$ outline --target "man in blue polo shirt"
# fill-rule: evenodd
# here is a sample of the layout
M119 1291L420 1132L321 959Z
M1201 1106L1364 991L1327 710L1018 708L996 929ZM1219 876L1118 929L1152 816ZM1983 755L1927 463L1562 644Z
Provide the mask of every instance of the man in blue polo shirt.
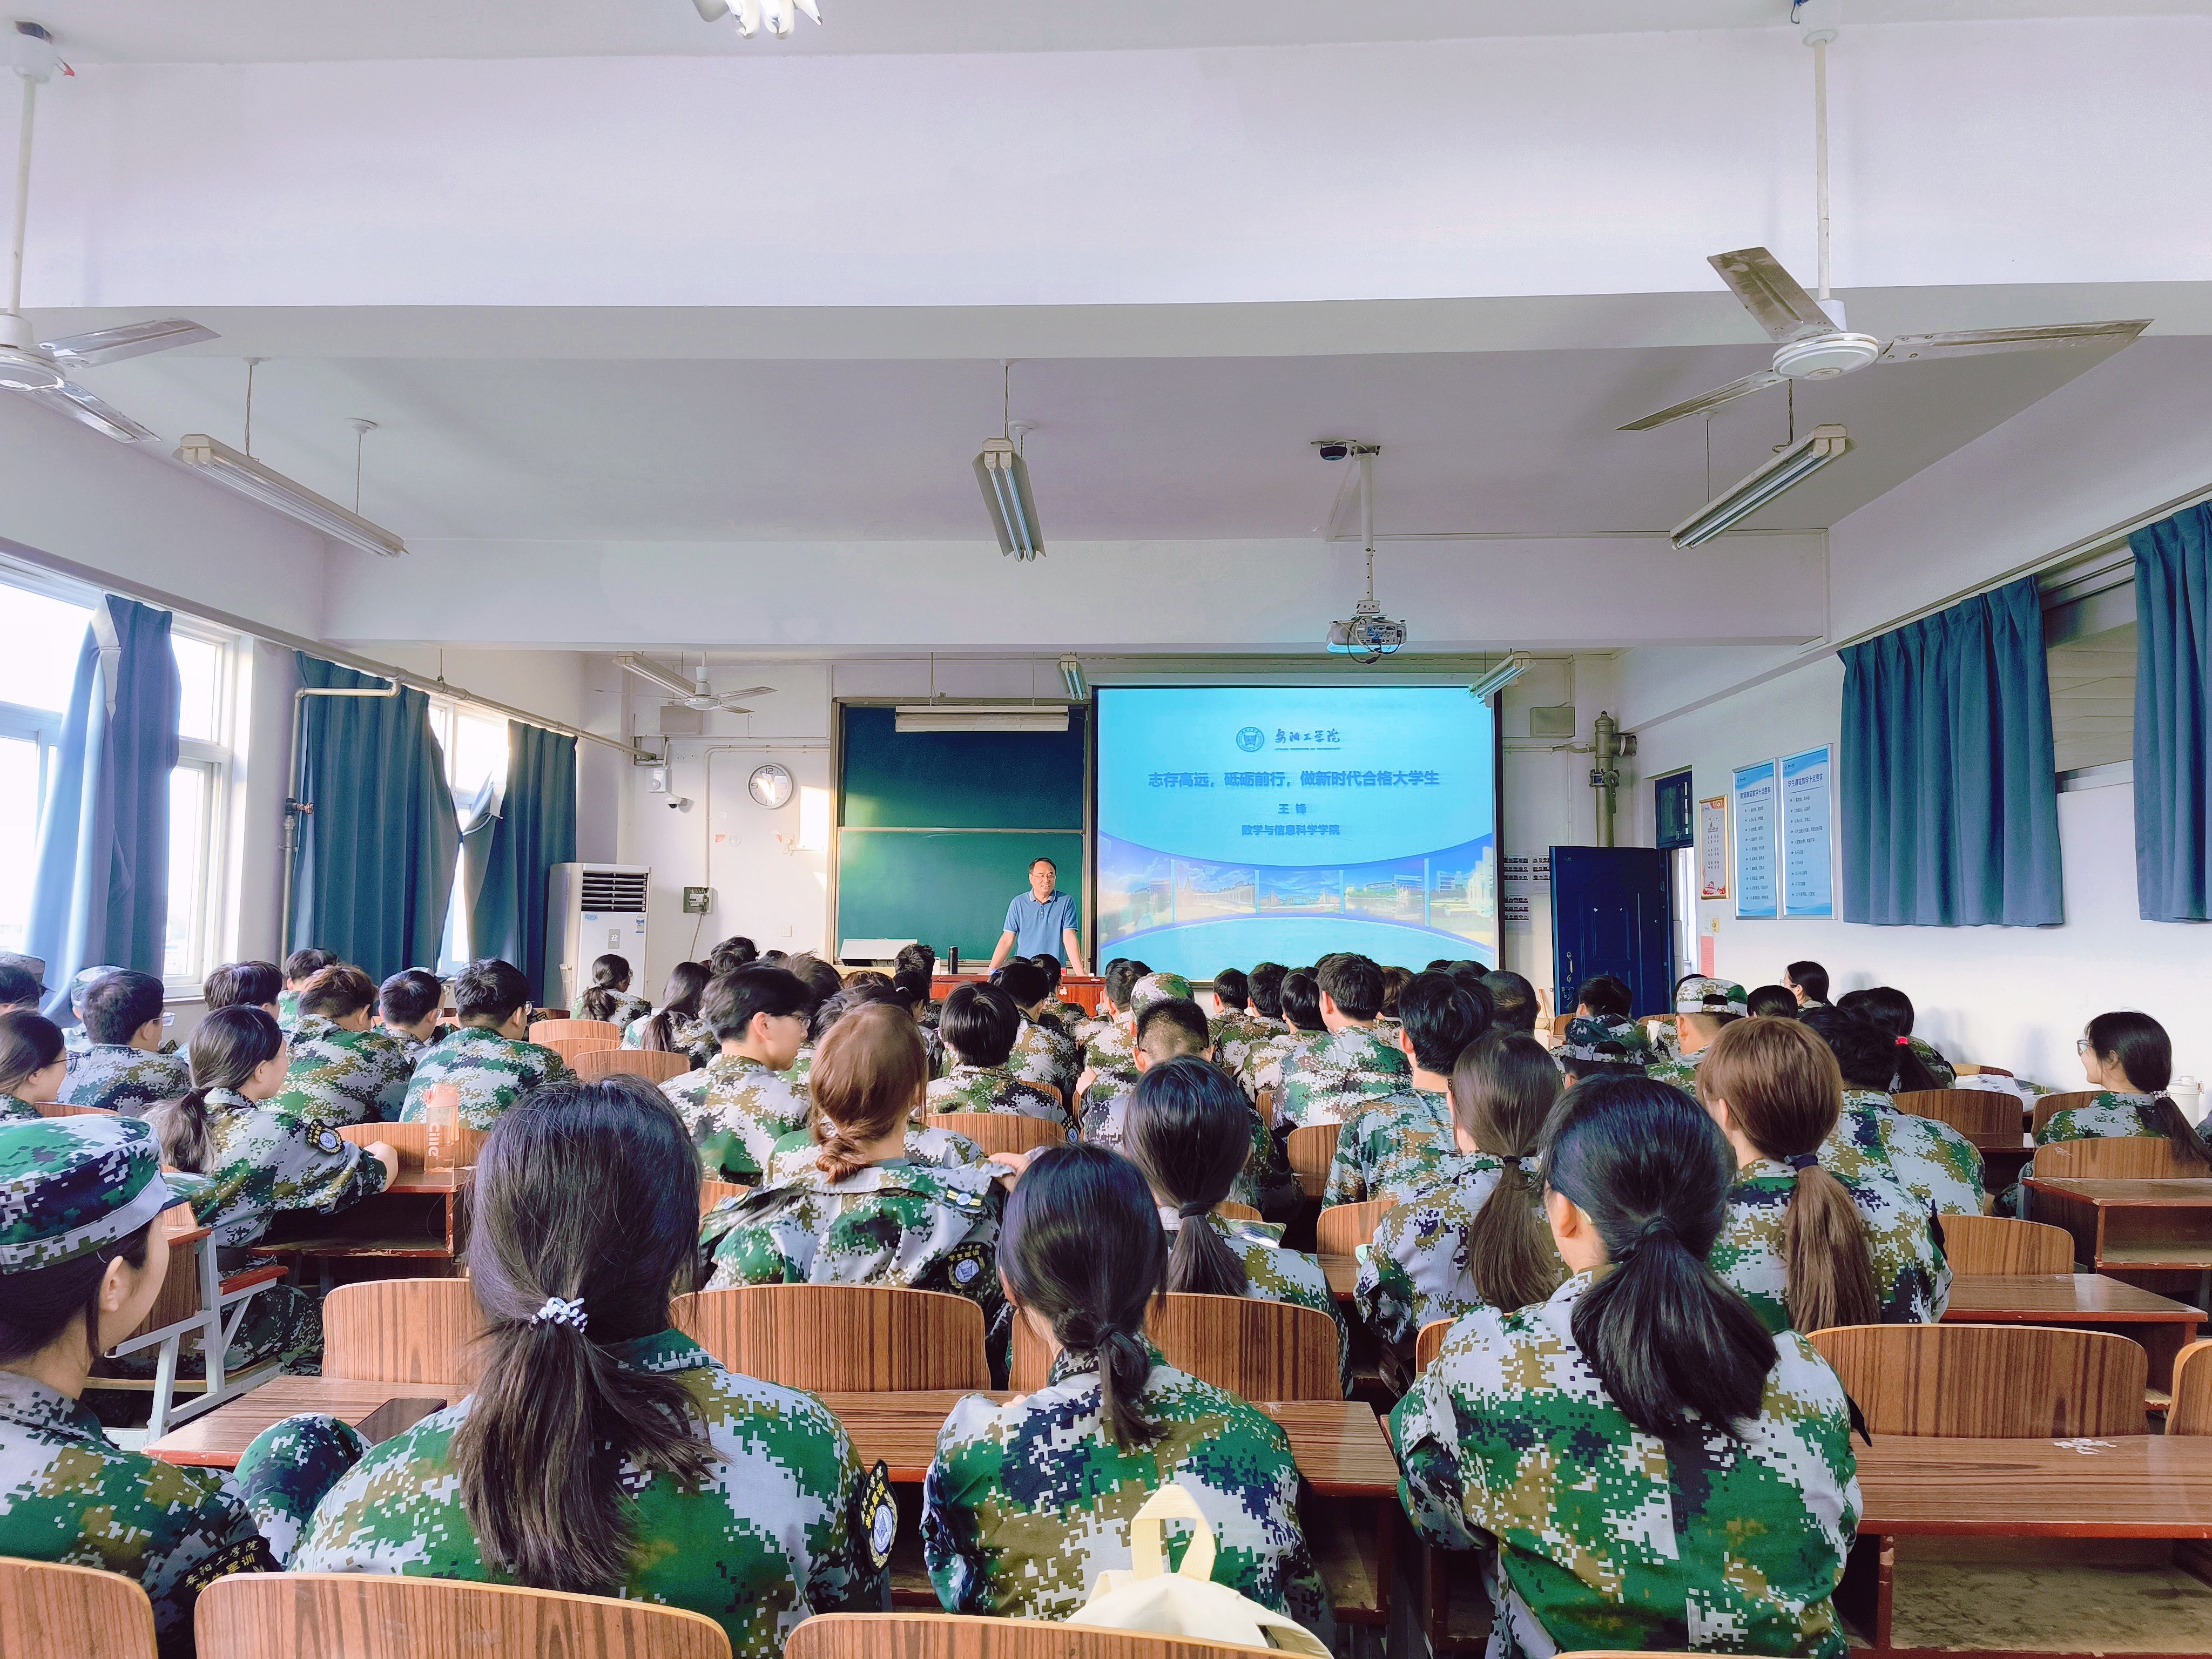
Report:
M1084 973L1079 931L1079 915L1073 897L1055 890L1056 866L1049 858L1039 857L1029 866L1030 893L1015 897L1009 905L1003 933L989 966L994 971L1013 954L1026 956L1051 955L1063 957L1070 972Z

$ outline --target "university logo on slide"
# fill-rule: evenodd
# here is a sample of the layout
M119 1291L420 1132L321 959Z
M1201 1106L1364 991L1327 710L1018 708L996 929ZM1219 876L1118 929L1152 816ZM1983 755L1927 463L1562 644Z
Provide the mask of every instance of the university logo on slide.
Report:
M1240 750L1248 752L1256 752L1264 747L1266 740L1265 733L1260 727L1247 726L1237 732L1236 741Z

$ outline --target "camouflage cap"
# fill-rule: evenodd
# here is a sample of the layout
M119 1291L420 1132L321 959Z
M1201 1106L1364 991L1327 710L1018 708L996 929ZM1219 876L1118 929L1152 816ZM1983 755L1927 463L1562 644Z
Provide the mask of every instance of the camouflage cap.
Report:
M1633 1021L1613 1017L1594 1016L1571 1020L1558 1053L1563 1058L1595 1063L1645 1065L1650 1058L1650 1042L1642 1027Z
M143 1227L176 1200L161 1174L159 1149L148 1127L141 1121L86 1115L0 1125L0 1273L20 1273L46 1267L94 1253Z
M1693 976L1685 979L1675 989L1675 1012L1680 1013L1719 1013L1747 1014L1747 992L1740 985L1711 977Z
M1169 973L1153 973L1140 979L1132 989L1130 1006L1133 1013L1139 1017L1152 1006L1171 1000L1192 1000L1193 991L1188 981L1181 975Z
M125 970L112 965L99 965L84 968L72 976L70 981L70 999L73 1008L81 1006L91 985L102 977Z
M44 982L46 964L43 958L16 952L0 952L0 975L19 975L27 977L39 994L43 994L48 990Z

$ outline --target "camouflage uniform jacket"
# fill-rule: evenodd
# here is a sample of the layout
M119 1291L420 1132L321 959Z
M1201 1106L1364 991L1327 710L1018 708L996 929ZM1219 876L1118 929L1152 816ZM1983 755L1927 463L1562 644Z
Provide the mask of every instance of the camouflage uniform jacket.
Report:
M1261 1121L1255 1109L1249 1115L1249 1152L1230 1189L1229 1199L1266 1211L1297 1202L1297 1179L1288 1167L1283 1147ZM1119 1152L1122 1144L1126 1118L1133 1085L1125 1086L1114 1080L1101 1079L1084 1097L1078 1137L1085 1143Z
M1694 1100L1698 1098L1697 1075L1698 1064L1706 1051L1702 1049L1688 1055L1681 1054L1671 1038L1666 1048L1655 1049L1653 1059L1645 1066L1646 1075L1653 1079L1668 1084L1682 1091Z
M960 1113L1002 1113L1021 1115L1065 1125L1068 1116L1058 1098L1035 1083L1024 1080L1016 1069L1018 1062L1012 1060L995 1067L954 1064L945 1077L928 1083L925 1111L930 1114Z
M738 1659L777 1659L793 1627L816 1611L875 1611L884 1605L884 1567L896 1522L886 1491L867 1476L838 1419L812 1395L725 1370L679 1331L605 1345L623 1366L678 1377L717 1457L697 1488L664 1473L624 1463L618 1476L638 1546L618 1595L688 1609L719 1621ZM475 1402L469 1397L374 1449L321 1502L290 1565L294 1571L374 1572L496 1583L507 1581L487 1566L461 1498L451 1443Z
M1668 1443L1636 1428L1610 1399L1575 1342L1571 1315L1592 1277L1577 1274L1545 1303L1508 1314L1486 1309L1461 1322L1389 1419L1403 1474L1400 1495L1418 1534L1437 1547L1464 1549L1494 1538L1498 1551L1485 1563L1497 1616L1489 1650L1495 1659L1520 1659L1577 1649L1698 1649L1844 1659L1848 1644L1831 1604L1861 1508L1844 1394L1835 1375L1800 1334L1780 1334L1758 1419L1740 1424L1744 1438L1707 1427Z
M628 992L618 992L615 994L615 1004L605 1020L624 1031L635 1023L649 1016L653 1011L649 999ZM592 1017L583 1012L583 999L580 996L571 1006L571 1018L586 1019Z
M910 1124L904 1136L906 1161L932 1168L974 1168L991 1165L989 1157L970 1139L951 1131ZM808 1130L803 1128L782 1137L776 1144L764 1186L783 1186L814 1167L817 1148ZM991 1172L995 1178L999 1167L992 1166Z
M1083 1066L1083 1048L1058 1031L1024 1016L1007 1064L1023 1081L1054 1087L1071 1097ZM933 1077L941 1074L933 1054Z
M944 1608L957 1613L1062 1621L1080 1608L1103 1570L1130 1570L1129 1524L1146 1500L1171 1480L1197 1502L1218 1542L1212 1579L1306 1626L1325 1642L1333 1635L1331 1607L1298 1520L1299 1476L1285 1431L1253 1405L1169 1366L1157 1352L1139 1402L1162 1432L1151 1446L1122 1449L1107 1431L1094 1359L1064 1351L1053 1362L1048 1386L1001 1407L976 1395L962 1399L945 1422L925 1486L922 1532L926 1564Z
M192 1087L189 1063L179 1056L145 1051L123 1045L91 1044L70 1068L58 1094L62 1103L113 1109L126 1116L142 1117L149 1105L179 1097Z
M429 1088L447 1084L459 1091L459 1122L469 1127L489 1129L504 1110L544 1084L571 1080L574 1074L557 1051L526 1042L507 1039L489 1028L464 1026L420 1054L410 1083L399 1121L411 1122L425 1121Z
M1328 1313L1336 1328L1341 1387L1347 1398L1352 1395L1353 1376L1349 1331L1340 1304L1316 1255L1281 1248L1283 1225L1210 1215L1204 1219L1240 1258L1248 1276L1247 1297ZM1185 1223L1174 1205L1159 1205L1161 1222L1172 1246L1174 1236Z
M1359 1252L1354 1303L1360 1321L1385 1342L1411 1343L1423 1326L1437 1320L1455 1321L1485 1304L1468 1273L1468 1237L1476 1218L1500 1181L1503 1167L1498 1158L1455 1152L1440 1171L1439 1183L1383 1212L1369 1244Z
M1264 1040L1255 1042L1248 1048L1243 1078L1248 1094L1256 1100L1260 1091L1272 1090L1279 1097L1284 1067L1305 1044L1315 1040L1316 1034L1298 1033L1284 1029L1271 1032Z
M1060 1031L1081 1045L1087 1042L1088 1036L1082 1029L1095 1018L1076 1005L1062 1000L1053 1000L1046 1002L1040 1012L1052 1018Z
M408 1085L420 1050L395 1035L379 1030L348 1030L324 1016L304 1016L291 1036L291 1059L283 1091L270 1103L272 1109L296 1119L312 1118L331 1125L396 1121L404 1104Z
M1267 1048L1277 1031L1248 1011L1238 1011L1218 1017L1210 1023L1211 1039L1217 1061L1236 1077L1249 1096L1255 1093L1248 1064L1255 1050Z
M814 1049L811 1043L800 1047L791 1066L778 1074L799 1092L802 1099L806 1097L811 1070L814 1059Z
M277 1018L280 1028L289 1036L301 1018L300 992L280 989L277 1000Z
M2112 1137L2164 1137L2150 1114L2153 1096L2107 1090L2084 1105L2069 1108L2054 1114L2034 1136L2037 1146L2077 1139Z
M1933 1045L1916 1036L1908 1037L1907 1042L1911 1050L1934 1076L1936 1088L1948 1089L1954 1085L1957 1075L1955 1069Z
M869 1284L902 1285L964 1296L982 1308L988 1332L996 1330L1006 1306L994 1262L1003 1194L996 1181L1000 1167L933 1168L898 1160L864 1168L835 1182L816 1166L805 1167L787 1182L724 1200L701 1221L701 1240L709 1289L776 1283Z
M205 1094L209 1150L204 1172L210 1185L190 1199L197 1222L211 1229L216 1245L238 1249L258 1242L278 1212L300 1210L332 1213L383 1190L387 1178L382 1163L324 1123L289 1119L274 1109L275 1100L255 1103L228 1090L216 1089Z
M741 1054L722 1054L706 1069L704 1091L690 1100L677 1100L678 1109L699 1149L707 1179L755 1182L769 1166L777 1141L793 1130L805 1127L809 1107L805 1094L757 1060Z
M1377 1030L1350 1027L1315 1038L1283 1066L1281 1091L1276 1102L1277 1123L1299 1127L1345 1122L1376 1099L1397 1094L1407 1087L1412 1068L1404 1054Z
M1888 1164L1896 1178L1923 1206L1932 1206L1938 1213L1980 1214L1985 1210L1983 1164L1980 1152L1966 1136L1948 1124L1896 1110L1889 1097L1876 1091L1846 1090L1838 1127L1820 1152L1825 1165L1836 1143L1845 1140L1862 1153L1875 1155ZM1848 1171L1849 1164L1837 1164L1838 1171Z
M1870 1169L1846 1176L1831 1170L1847 1189L1865 1227L1881 1323L1935 1323L1947 1307L1952 1274L1937 1241L1930 1213L1895 1178ZM1743 1168L1730 1193L1727 1221L1710 1252L1709 1264L1715 1274L1744 1296L1771 1331L1779 1333L1793 1327L1785 1298L1784 1224L1797 1177L1786 1162L1764 1158Z
M1085 1066L1103 1077L1112 1075L1131 1082L1135 1078L1133 1018L1122 1017L1103 1027L1087 1040L1085 1055Z
M278 1565L239 1494L211 1475L117 1449L91 1410L21 1373L0 1370L0 1555L89 1567L118 1574L142 1585L152 1601L157 1644L163 1659L191 1659L193 1602L205 1584L231 1571L276 1571Z
M42 1116L34 1105L7 1091L0 1091L0 1121L12 1121L37 1120Z
M1439 1168L1457 1152L1449 1105L1445 1094L1407 1085L1397 1093L1359 1109L1342 1126L1322 1202L1331 1206L1392 1196L1403 1204L1437 1183Z

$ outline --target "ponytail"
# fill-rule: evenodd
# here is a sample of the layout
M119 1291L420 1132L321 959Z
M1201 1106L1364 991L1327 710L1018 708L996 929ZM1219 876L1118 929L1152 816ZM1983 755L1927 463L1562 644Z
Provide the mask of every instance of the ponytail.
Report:
M2161 1024L2148 1015L2134 1012L2115 1012L2099 1015L2089 1022L2085 1034L2100 1064L2109 1061L2121 1072L2130 1089L2151 1096L2148 1115L2153 1131L2171 1139L2183 1156L2212 1166L2212 1149L2166 1093L2172 1077L2172 1043Z
M1636 1427L1665 1440L1680 1436L1696 1421L1735 1435L1741 1421L1759 1416L1766 1377L1778 1362L1775 1343L1748 1303L1712 1273L1705 1259L1725 1223L1735 1159L1716 1122L1678 1091L1646 1078L1587 1079L1567 1094L1551 1130L1546 1159L1547 1182L1588 1214L1613 1265L1577 1299L1571 1322L1576 1342L1607 1394Z
M1800 1154L1793 1192L1785 1208L1783 1252L1784 1265L1784 1301L1794 1329L1808 1332L1838 1326L1881 1323L1881 1310L1864 1222L1848 1189L1808 1154Z
M194 1088L176 1100L155 1104L147 1110L144 1118L160 1146L162 1164L185 1172L204 1175L210 1152L209 1134L210 1119L205 1103L206 1089Z
M1467 1273L1480 1299L1487 1305L1508 1311L1546 1299L1562 1280L1564 1268L1540 1212L1535 1155L1546 1121L1559 1093L1559 1073L1541 1044L1526 1032L1500 1030L1489 1032L1461 1052L1448 1085L1455 1119L1482 1152L1499 1159L1504 1168L1466 1233Z
M706 965L690 961L679 963L672 971L665 985L661 1008L649 1017L641 1046L647 1050L669 1053L676 1048L675 1036L678 1018L698 1016L702 995L710 978Z
M1142 1172L1161 1205L1176 1206L1180 1220L1169 1249L1164 1285L1169 1291L1238 1297L1249 1294L1249 1274L1243 1259L1214 1227L1210 1212L1228 1195L1250 1152L1250 1109L1238 1085L1216 1066L1188 1054L1153 1065L1141 1074L1131 1095L1124 1126L1122 1152Z
M823 1040L809 1074L810 1131L819 1147L817 1165L830 1182L842 1181L867 1166L860 1150L884 1140L907 1124L927 1087L930 1068L926 1048L910 1015L893 1003L864 1002L836 1021Z
M212 1090L238 1091L250 1081L255 1071L283 1051L286 1038L274 1018L258 1005L234 1005L209 1012L194 1030L188 1051L194 1086L179 1100L154 1107L144 1115L161 1144L164 1162L189 1173L204 1173L210 1152L206 1097Z
M1894 1093L1936 1091L1944 1086L1911 1045L1909 1035L1895 1038L1894 1066L1890 1092Z

